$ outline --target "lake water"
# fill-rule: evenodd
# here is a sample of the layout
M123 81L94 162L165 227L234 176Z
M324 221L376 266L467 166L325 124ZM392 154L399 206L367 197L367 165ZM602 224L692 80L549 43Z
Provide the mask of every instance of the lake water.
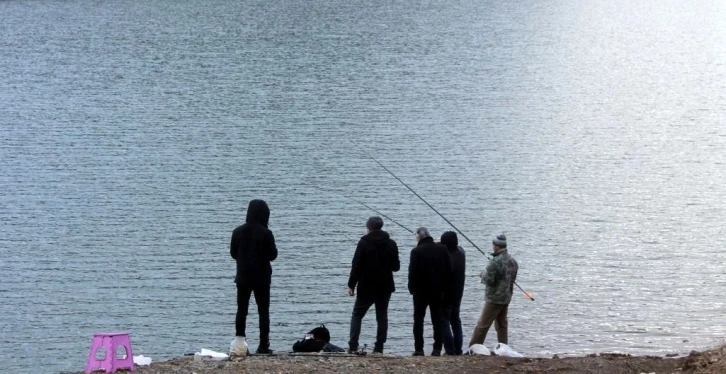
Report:
M719 1L419 1L144 1L0 1L0 350L4 355L3 370L18 373L82 370L94 331L131 330L135 352L160 361L204 348L226 350L234 334L235 290L228 247L232 229L243 222L248 200L267 199L280 254L273 267L271 348L285 351L308 330L323 322L330 328L334 343L345 347L353 301L344 294L354 246L372 212L339 194L357 198L410 228L426 225L436 236L452 228L364 154L371 153L446 216L483 250L489 251L491 234L506 230L511 252L520 263L519 284L535 296L534 303L517 293L510 308L510 344L528 357L615 351L637 354L661 354L707 348L723 342L726 335L725 217L726 182L726 3ZM385 227L399 244L402 262L390 308L389 352L408 354L413 350L411 298L405 290L411 234L389 222ZM467 342L483 303L483 288L476 275L488 262L472 245L461 240L468 255L467 282L461 313ZM372 313L364 321L361 343L374 343L375 319ZM253 349L257 344L257 314L252 305L248 333ZM432 340L427 326L427 353Z

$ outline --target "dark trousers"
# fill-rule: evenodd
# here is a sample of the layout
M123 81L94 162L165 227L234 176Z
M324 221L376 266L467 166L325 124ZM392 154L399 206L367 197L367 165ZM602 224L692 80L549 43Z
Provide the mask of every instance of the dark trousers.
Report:
M383 350L383 346L387 339L388 321L388 307L390 298L390 294L378 296L362 296L359 294L356 299L353 309L350 328L350 334L349 347L352 351L358 349L362 320L371 306L375 304L377 327L377 332L376 336L375 349Z
M415 351L419 352L423 352L424 345L423 332L423 325L427 307L430 309L431 319L434 335L433 351L440 351L442 347L442 326L443 322L442 301L440 297L424 294L413 294L414 312L414 319L413 330Z
M470 346L474 344L483 344L488 331L492 323L495 323L495 330L496 328L498 342L508 344L508 322L507 318L508 310L508 304L495 304L487 302L482 312L472 335L469 345Z
M236 336L245 336L246 321L248 313L249 301L252 293L254 293L255 300L257 304L259 317L260 346L267 347L269 343L270 320L269 316L270 298L270 285L258 285L254 286L243 284L237 284L237 311L235 324L236 330Z
M453 304L449 304L444 308L443 331L443 341L445 350L447 355L462 355L463 334L460 316L460 301Z

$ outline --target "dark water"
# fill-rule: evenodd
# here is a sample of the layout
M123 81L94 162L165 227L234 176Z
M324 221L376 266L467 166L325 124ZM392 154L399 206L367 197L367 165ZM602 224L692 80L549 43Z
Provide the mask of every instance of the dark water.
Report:
M510 310L510 343L527 356L612 351L642 354L685 352L722 343L726 332L725 228L726 161L726 6L720 1L617 1L461 1L439 2L219 1L155 2L1 1L0 8L0 351L4 352L3 370L16 373L82 370L93 332L120 329L132 331L135 353L162 360L204 348L226 350L234 332L234 264L227 254L231 230L243 221L247 200L261 197L269 202L280 255L274 266L272 302L272 348L285 350L315 324L326 323L336 344L345 345L352 300L344 294L353 248L371 212L335 194L322 192L307 183L358 198L411 228L426 226L437 236L450 227L358 149L371 152L487 251L491 233L507 231L511 252L520 262L519 283L537 297L534 303L517 294ZM404 286L412 236L397 226L386 226L401 248L402 269L391 304L389 351L406 354L412 350L412 305ZM484 298L476 276L487 261L466 242L468 275L462 310L467 342ZM365 319L362 342L374 343L374 317ZM250 341L256 346L256 313L252 307Z

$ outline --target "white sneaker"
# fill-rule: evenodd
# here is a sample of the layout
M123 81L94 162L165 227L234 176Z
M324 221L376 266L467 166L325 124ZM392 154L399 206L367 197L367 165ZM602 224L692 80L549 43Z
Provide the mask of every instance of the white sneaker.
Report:
M246 342L245 337L236 336L230 344L230 354L229 352L230 357L245 357L248 353L248 346Z

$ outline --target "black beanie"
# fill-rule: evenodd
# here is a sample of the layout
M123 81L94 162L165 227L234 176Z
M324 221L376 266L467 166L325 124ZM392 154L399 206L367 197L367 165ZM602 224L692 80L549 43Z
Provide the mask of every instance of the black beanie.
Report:
M381 217L377 216L372 216L367 220L366 224L366 228L369 230L380 230L383 226L383 221Z

